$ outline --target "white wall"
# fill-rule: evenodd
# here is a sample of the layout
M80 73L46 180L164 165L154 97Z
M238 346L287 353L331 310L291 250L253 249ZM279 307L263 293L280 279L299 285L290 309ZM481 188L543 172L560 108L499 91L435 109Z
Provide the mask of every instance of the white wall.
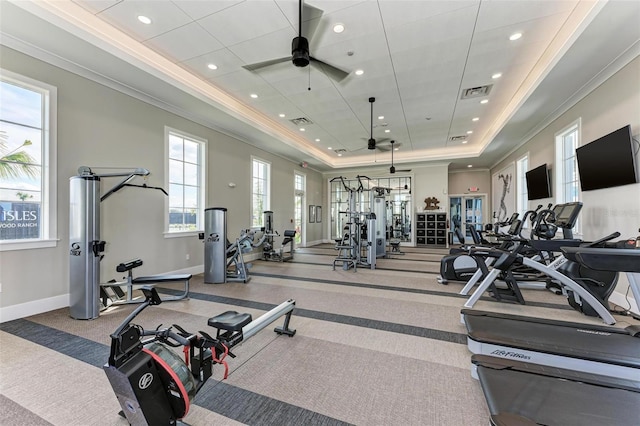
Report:
M296 164L243 142L91 81L0 45L3 68L55 86L58 90L57 179L58 210L57 214L58 244L53 248L1 252L0 281L2 285L0 296L0 319L7 320L21 312L28 314L64 306L68 303L69 281L69 177L76 175L78 166L133 168L142 167L151 170L148 185L164 187L164 127L168 126L208 140L207 184L206 207L220 206L228 209L228 235L231 239L250 224L250 198L251 154L270 162L272 171L271 208L274 212L274 229L281 231L292 228L294 171L301 170ZM196 237L164 238L164 195L158 191L125 188L104 201L101 211L102 226L101 239L107 241L105 256L101 264L102 281L121 278L114 267L122 261L138 257L143 259L144 265L135 271L135 275L148 275L183 270L203 270L203 244ZM312 203L321 203L323 179L319 173L306 168L307 188ZM104 178L102 182L103 193L120 180ZM312 229L308 240L319 238L320 232ZM229 182L237 183L235 188L228 187Z
M529 167L533 168L545 162L555 170L554 160L554 135L576 120L581 118L581 146L630 123L633 135L640 135L640 58L636 58L586 96L535 136L492 169L492 173L503 168L507 164L519 158L525 153L529 152ZM621 233L622 237L638 237L640 224L640 183L618 187L592 191L582 192L580 196L584 205L581 213L582 227L582 239L593 240L617 231ZM618 294L626 292L627 286L626 280L623 276L616 290ZM529 203L538 204L540 199Z

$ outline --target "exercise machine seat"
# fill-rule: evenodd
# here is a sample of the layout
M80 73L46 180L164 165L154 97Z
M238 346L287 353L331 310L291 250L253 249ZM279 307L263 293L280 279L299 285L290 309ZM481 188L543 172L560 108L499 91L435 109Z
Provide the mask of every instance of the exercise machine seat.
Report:
M247 313L239 313L235 311L227 311L223 313L208 319L208 325L213 327L219 329L230 331L241 331L243 327L251 322L252 318L251 314Z
M294 230L286 230L285 229L284 234L285 239L284 239L282 244L283 246L291 242L295 236L296 235L296 231Z
M192 278L192 274L181 274L177 275L168 275L146 276L133 278L132 281L133 284L146 284L168 282L179 282L189 280Z

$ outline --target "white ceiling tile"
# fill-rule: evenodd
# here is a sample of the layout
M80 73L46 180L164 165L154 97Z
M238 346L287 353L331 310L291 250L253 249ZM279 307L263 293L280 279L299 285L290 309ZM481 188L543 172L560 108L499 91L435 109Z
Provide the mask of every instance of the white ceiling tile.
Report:
M443 16L448 14L454 16L458 14L460 9L472 8L477 11L480 2L479 0L463 1L459 0L455 1L448 0L410 1L412 0L390 1L379 1L379 6L384 18L384 25L387 30L423 19L434 18L438 20Z
M197 0L172 0L174 4L190 16L192 20L197 20L230 7L245 0L217 0L213 1Z
M151 1L127 0L119 3L99 13L98 16L114 26L124 31L140 41L146 40L187 24L192 21L182 10L169 1ZM141 15L146 16L152 20L151 24L147 25L138 21L137 17Z
M242 61L226 48L218 50L181 62L180 65L190 70L205 79L213 79L232 72L237 72L242 64ZM215 70L212 70L207 67L209 64L213 64L219 67Z
M225 9L197 21L213 36L227 47L286 28L291 27L289 22L274 2L261 0L248 0Z
M518 26L527 22L559 13L565 16L576 6L578 0L555 0L551 1L547 0L529 1L497 0L486 0L481 3L476 31L481 32L506 26Z
M291 56L291 46L293 38L296 36L295 31L291 28L283 28L283 29L266 34L259 37L235 44L228 48L247 64L252 64ZM292 66L292 63L288 63Z
M195 22L188 24L145 41L145 44L160 53L179 62L221 49L223 46Z
M95 14L100 12L111 7L116 4L124 0L72 0L73 2L78 4L89 11Z

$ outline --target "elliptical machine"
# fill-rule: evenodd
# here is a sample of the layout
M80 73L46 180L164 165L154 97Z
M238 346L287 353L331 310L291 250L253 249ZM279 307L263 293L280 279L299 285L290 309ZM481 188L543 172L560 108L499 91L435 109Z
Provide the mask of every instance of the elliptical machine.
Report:
M227 355L235 357L229 350L266 327L281 316L285 316L284 325L273 330L279 334L294 335L296 331L289 329L289 321L296 302L290 299L253 321L250 314L228 311L209 319L207 324L217 329L216 339L201 330L197 334L189 333L174 323L173 327L146 330L130 322L143 310L152 305L159 305L162 301L154 287L142 287L145 301L127 317L111 336L111 348L108 362L103 367L122 409L120 413L132 425L186 425L180 420L187 415L193 398L211 376L214 363L225 365L224 380L228 374L228 366L225 360ZM183 347L184 361L168 347Z

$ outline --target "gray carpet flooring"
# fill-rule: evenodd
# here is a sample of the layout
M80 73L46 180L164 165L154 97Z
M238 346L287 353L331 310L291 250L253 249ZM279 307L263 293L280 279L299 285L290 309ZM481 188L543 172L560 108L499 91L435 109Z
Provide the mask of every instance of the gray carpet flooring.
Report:
M332 260L336 252L326 245L297 250L294 261L284 263L253 261L249 283L205 284L201 275L193 277L189 299L147 308L134 322L147 329L175 323L190 331L216 332L206 325L209 317L230 309L251 313L254 318L291 297L297 302L290 326L298 331L294 337L279 336L269 327L233 350L237 357L229 360L230 374L225 381L220 366L195 399L186 421L192 425L439 425L488 425L488 411L479 383L471 377L465 329L460 322L460 310L465 299L458 295L463 284L439 285L436 280L437 261L445 252L408 248L406 254L379 260L380 269L332 270ZM67 308L0 324L0 405L2 425L123 425L127 422L118 416L119 406L101 366L107 361L111 334L135 306L111 308L94 321L77 321L69 318ZM565 300L546 291L524 290L527 306L496 302L487 297L477 303L477 309L595 323L595 319L584 317L567 308ZM158 289L166 294L179 291L169 286Z

